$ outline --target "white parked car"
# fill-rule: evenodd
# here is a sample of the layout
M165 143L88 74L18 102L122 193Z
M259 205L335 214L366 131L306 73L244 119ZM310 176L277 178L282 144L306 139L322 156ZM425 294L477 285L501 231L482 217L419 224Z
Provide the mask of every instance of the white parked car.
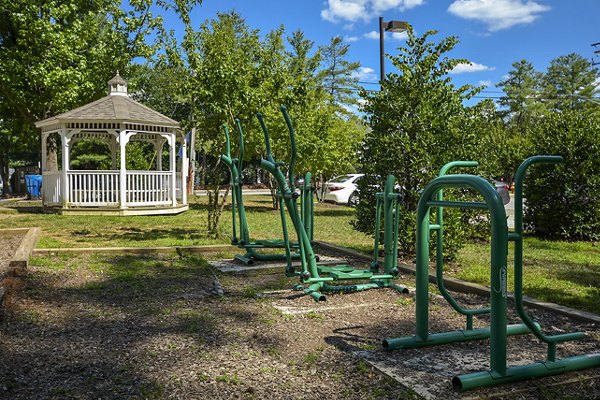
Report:
M347 205L352 207L356 206L358 200L357 191L357 181L365 174L349 174L336 177L325 183L324 201Z

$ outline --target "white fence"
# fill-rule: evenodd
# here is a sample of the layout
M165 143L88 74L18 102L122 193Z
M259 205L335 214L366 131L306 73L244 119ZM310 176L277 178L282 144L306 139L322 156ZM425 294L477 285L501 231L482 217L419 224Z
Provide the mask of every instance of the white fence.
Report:
M119 173L115 171L67 171L69 194L69 205L78 206L118 206L119 202Z
M136 171L132 172L128 171L126 174L126 205L136 206L159 205L170 205L172 201L172 173L161 171Z
M67 171L68 206L83 207L118 207L120 203L120 178L119 171ZM181 188L181 177L179 172L175 183L173 180L173 173L168 171L127 171L125 177L125 206L157 206L172 205L173 184L178 184L178 198L180 198ZM43 175L42 192L45 206L63 205L63 171L44 171Z

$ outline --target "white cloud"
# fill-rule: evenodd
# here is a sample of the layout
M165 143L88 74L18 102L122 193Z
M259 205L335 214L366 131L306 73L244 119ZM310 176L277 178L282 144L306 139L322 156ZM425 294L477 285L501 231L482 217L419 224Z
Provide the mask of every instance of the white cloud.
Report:
M381 13L391 9L397 9L402 11L416 7L423 4L425 0L371 0L372 5L372 9L375 14L381 14Z
M390 38L394 40L404 40L408 37L406 32L392 32L391 34L388 32L384 32L384 38L389 39ZM371 31L362 35L363 38L374 40L379 40L380 38L380 33L377 31Z
M538 18L540 13L550 10L549 6L540 4L534 1L528 0L455 0L448 8L448 12L461 18L481 21L487 24L489 31L497 31L521 24L530 24Z
M327 0L325 9L321 10L321 18L331 22L346 21L354 22L359 20L368 21L390 10L404 11L424 4L425 0Z
M391 35L394 40L405 40L408 38L408 34L405 32L393 32L392 35Z
M495 70L495 67L491 67L481 64L471 62L469 63L462 63L455 66L450 72L452 74L456 74L476 72Z
M344 41L348 43L357 42L360 38L356 36L345 36L344 39Z
M380 39L380 35L379 32L375 31L371 31L369 32L364 34L363 37L369 39L378 40Z
M328 0L328 8L321 11L321 17L325 20L332 22L335 22L339 20L356 21L360 19L365 19L367 0Z
M489 80L481 80L478 82L478 86L481 86L488 87L492 85L492 82Z
M356 78L360 81L365 82L378 82L379 78L378 76L372 68L368 67L360 67L352 76Z

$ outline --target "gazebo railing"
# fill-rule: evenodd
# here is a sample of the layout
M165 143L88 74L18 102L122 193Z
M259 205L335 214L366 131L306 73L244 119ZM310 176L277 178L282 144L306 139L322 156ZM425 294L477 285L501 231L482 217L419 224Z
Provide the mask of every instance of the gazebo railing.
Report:
M61 185L62 175L62 171L45 171L43 173L42 196L44 205L49 206L54 206L61 205L62 199Z
M111 170L71 170L66 172L68 193L67 200L67 207L119 207L121 198L120 193L120 178L119 171ZM173 205L173 184L181 184L180 175L173 183L173 174L168 171L127 171L125 175L125 207L168 206ZM45 206L62 206L64 198L63 193L63 171L44 171L42 189ZM179 185L177 197L180 197L181 187Z
M115 206L119 204L119 171L97 171L87 170L85 171L67 171L68 186L70 194L69 199L69 205L78 206Z
M168 171L128 171L126 174L126 204L133 206L143 206L168 205L172 203L172 173Z

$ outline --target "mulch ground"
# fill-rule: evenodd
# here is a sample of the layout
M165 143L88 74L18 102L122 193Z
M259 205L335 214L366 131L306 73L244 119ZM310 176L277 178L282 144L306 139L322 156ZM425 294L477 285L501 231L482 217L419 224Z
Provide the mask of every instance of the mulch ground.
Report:
M139 256L61 255L33 259L23 287L0 318L0 399L141 399L145 398L176 399L395 399L418 398L416 393L377 369L377 360L403 360L424 355L424 349L392 352L381 349L381 339L414 333L414 294L403 295L389 289L328 296L327 303L319 303L290 289L295 280L285 278L281 269L227 274L216 272L201 258L189 256ZM505 398L600 398L600 368L555 377L456 394L451 391L450 379L445 380L447 389L440 398L494 397ZM600 351L600 327L533 310L532 315L551 333L581 329L589 333L590 339L559 345L559 356ZM464 319L456 315L439 296L432 296L430 309L432 314L431 331L439 331L464 328ZM543 360L546 348L529 335L509 340L509 363L531 358ZM485 365L487 361L489 342L457 344L457 349L478 350ZM460 301L473 306L485 305L487 299L457 294ZM428 350L434 367L436 356L442 357L453 347L443 346ZM215 275L225 291L224 296L214 295ZM407 286L414 286L413 278L406 276L402 280ZM475 324L482 327L488 323L483 317Z

